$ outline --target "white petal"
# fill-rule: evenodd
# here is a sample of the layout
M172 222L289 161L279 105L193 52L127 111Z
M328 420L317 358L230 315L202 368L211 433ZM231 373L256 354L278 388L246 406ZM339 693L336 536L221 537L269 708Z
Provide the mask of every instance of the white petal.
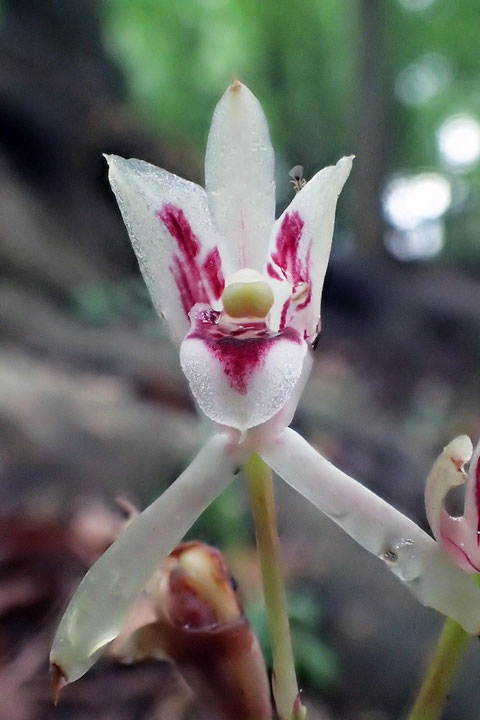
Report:
M119 634L130 605L139 594L156 568L178 543L196 519L232 479L236 458L227 448L227 436L217 435L211 439L177 480L151 505L132 521L116 541L89 570L76 591L62 619L53 643L50 660L58 666L69 683L76 680L92 666L109 643Z
M469 575L453 564L441 547L412 521L359 483L332 465L317 452L300 436L291 429L286 429L275 443L261 451L262 458L283 478L342 528L363 547L381 559L403 581L422 604L433 608L457 621L467 632L478 634L480 630L480 589Z
M208 334L194 331L184 341L181 346L180 357L182 368L189 382L193 394L203 412L215 422L244 431L265 422L282 409L293 394L300 379L307 351L307 344L293 331L278 335L270 339L261 338L243 339L227 336L219 339L211 338Z
M205 165L205 181L210 204L219 229L228 242L231 257L235 258L236 268L247 267L261 271L263 266L275 211L274 156L266 118L258 101L246 86L236 81L225 93L215 109L207 145Z
M320 306L323 284L330 253L337 199L351 171L353 157L344 157L334 166L327 167L315 175L296 195L288 207L276 222L273 228L270 244L270 258L264 270L273 278L285 278L293 288L306 284L309 289L296 304L294 314L298 314L298 320L292 324L302 332L306 329L308 338L312 338L316 335L320 312Z
M231 271L220 245L218 235L211 216L205 191L197 185L140 160L126 160L117 156L108 156L110 182L118 203L143 275L155 306L160 315L166 319L171 333L176 342L180 342L189 330L188 313L195 303L206 302L216 309L220 307L218 301L223 290L225 274Z

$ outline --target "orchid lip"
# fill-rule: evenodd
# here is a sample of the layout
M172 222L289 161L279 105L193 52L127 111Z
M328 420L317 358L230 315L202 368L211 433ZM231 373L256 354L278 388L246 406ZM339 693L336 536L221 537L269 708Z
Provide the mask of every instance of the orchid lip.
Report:
M210 322L208 314L199 309L196 315L192 313L192 328L182 344L180 356L183 369L195 398L205 414L216 423L243 431L267 421L286 403L301 375L307 346L296 330L287 328L280 332L271 332L263 321L240 324L234 329L230 326L224 327L225 317L218 322Z

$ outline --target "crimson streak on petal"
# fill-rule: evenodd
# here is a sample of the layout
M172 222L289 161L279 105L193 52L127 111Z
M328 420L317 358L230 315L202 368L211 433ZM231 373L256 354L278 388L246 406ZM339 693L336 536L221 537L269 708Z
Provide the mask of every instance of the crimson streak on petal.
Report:
M219 299L223 290L224 284L220 256L217 248L211 249L202 265L200 259L201 243L194 233L183 211L171 203L167 203L155 214L163 223L172 237L176 240L179 252L173 256L173 262L169 268L175 279L184 311L187 317L193 306L197 303L210 303L212 299Z
M276 247L271 257L276 266L280 268L285 278L292 284L294 291L297 286L303 283L308 284L308 293L297 309L303 309L309 304L311 295L311 285L308 265L310 261L310 250L307 251L304 262L302 260L299 252L304 223L298 211L295 211L290 213L286 213L281 224L279 233L276 239ZM270 276L274 277L275 270L270 263L267 267Z
M306 282L307 268L302 268L302 264L298 254L299 245L304 224L302 219L297 211L290 213L286 213L281 225L279 233L276 240L276 248L274 253L272 253L272 259L275 263L283 272L286 278L295 285L301 282Z
M267 272L270 277L276 280L281 280L283 279L281 275L277 272L271 263L269 262L267 265Z
M220 299L225 285L225 282L222 271L220 255L217 246L214 249L210 251L203 265L204 270L210 287L215 299Z
M285 328L287 321L287 314L290 307L290 298L288 298L284 303L282 307L281 316L280 318L279 329L282 330Z

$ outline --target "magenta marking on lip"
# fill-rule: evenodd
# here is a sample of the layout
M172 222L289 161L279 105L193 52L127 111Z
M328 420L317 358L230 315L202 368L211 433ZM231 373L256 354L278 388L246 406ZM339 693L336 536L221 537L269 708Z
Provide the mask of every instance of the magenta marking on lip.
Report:
M207 328L204 332L200 328L189 335L189 339L201 339L221 365L224 373L227 378L231 388L243 396L247 393L248 383L255 370L263 366L269 351L279 340L287 340L298 344L302 342L297 331L287 328L280 334L270 337L260 337L238 338L227 335L221 337L211 336Z
M252 337L252 333L257 333L257 337L263 338L267 330L266 326L264 322L252 322L248 324L240 326L237 328L229 331L229 335L236 337ZM224 332L222 336L225 334Z
M179 254L174 254L172 264L169 268L175 280L180 296L183 309L187 317L193 306L197 303L209 303L212 297L217 300L223 291L224 281L221 266L220 256L217 247L210 251L202 266L199 258L201 247L201 243L194 233L183 211L172 204L167 203L155 214L163 223L172 237L176 240ZM208 283L207 288L204 281Z

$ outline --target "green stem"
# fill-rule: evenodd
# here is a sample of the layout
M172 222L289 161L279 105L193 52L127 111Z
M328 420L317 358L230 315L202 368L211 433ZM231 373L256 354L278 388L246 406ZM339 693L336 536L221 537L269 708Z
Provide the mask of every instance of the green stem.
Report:
M448 692L459 668L463 654L473 637L465 631L453 620L447 619L435 648L425 677L414 705L406 720L439 720L444 708Z
M279 543L271 471L258 454L253 453L245 466L245 470L256 533L257 545L260 558L264 596L267 613L273 660L273 687L276 706L280 720L302 720L305 716L305 711L298 699L298 688L295 671L288 616L285 586L279 560Z

